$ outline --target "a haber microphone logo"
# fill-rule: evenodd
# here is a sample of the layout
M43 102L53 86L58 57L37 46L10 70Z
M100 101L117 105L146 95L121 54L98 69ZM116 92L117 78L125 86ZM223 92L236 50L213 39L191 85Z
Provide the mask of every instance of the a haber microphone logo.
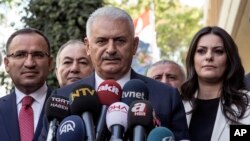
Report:
M71 120L69 120L65 122L61 125L59 131L61 136L63 133L67 133L71 131L74 132L75 128L75 122Z
M144 103L135 103L131 110L134 114L134 116L146 116L146 104Z
M98 91L98 92L101 91L108 91L116 94L117 96L119 94L119 90L116 86L107 84L99 86Z

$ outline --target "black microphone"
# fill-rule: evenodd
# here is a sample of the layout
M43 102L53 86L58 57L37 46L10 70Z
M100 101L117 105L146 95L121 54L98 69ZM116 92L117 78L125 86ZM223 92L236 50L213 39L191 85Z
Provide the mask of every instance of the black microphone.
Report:
M148 96L149 94L148 89L144 82L142 80L136 79L132 79L126 83L123 88L122 97L121 102L123 102L130 106L133 101L138 100L148 100Z
M172 131L165 127L157 127L152 130L150 132L147 138L147 141L175 141L175 137Z
M70 95L70 104L71 114L81 116L85 124L86 128L87 140L90 141L95 141L95 130L94 121L96 121L98 117L100 112L101 106L99 102L98 97L95 91L91 86L87 85L80 85L82 86L77 86Z
M55 95L51 95L48 99L45 104L45 115L46 115L49 122L49 128L47 137L46 141L55 141L56 137L56 131L59 124L63 118L68 117L66 116L70 115L69 106L69 101L64 97Z
M108 109L107 111L106 118L106 123L109 130L112 133L110 141L113 141L122 140L125 132L126 132L127 128L127 119L129 106L126 104L122 102L116 102L112 104L111 104Z
M108 107L109 106L113 103L120 101L122 93L121 86L114 80L106 80L102 82L97 89L97 93L99 100L102 105L101 115L100 115L97 126L96 131L96 139L97 141L101 141L105 139L105 131L107 131L106 128L106 115Z
M148 100L137 100L133 102L132 102L129 109L128 114L128 126L130 130L133 130L133 134L132 132L133 137L133 141L145 141L147 136L147 133L154 127L153 118L153 108Z
M79 116L75 115L73 115L66 117L60 124L60 125L57 131L57 141L85 141L86 132L85 130L85 126L83 121Z

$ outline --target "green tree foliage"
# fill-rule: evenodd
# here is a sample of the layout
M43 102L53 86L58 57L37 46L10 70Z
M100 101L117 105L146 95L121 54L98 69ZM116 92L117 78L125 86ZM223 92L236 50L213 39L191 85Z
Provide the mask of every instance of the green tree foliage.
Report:
M0 8L5 9L12 8L10 7L14 4L14 0L0 0ZM1 11L0 12L0 23L1 23L3 19L4 21L5 16L4 12L5 10Z
M6 26L6 16L7 12L11 10L14 7L19 5L19 3L15 0L0 0L0 9L1 7L0 14L0 25L2 26ZM12 83L10 79L9 80L9 75L4 70L0 70L0 87L4 87L6 92L10 91L11 88L13 84ZM5 44L6 43L2 42L0 44L0 65L2 65L4 64L1 64L3 59L3 57L5 53ZM2 35L6 33L1 33ZM10 26L12 26L11 24Z
M52 56L56 57L56 52L63 43L70 39L82 39L85 35L85 24L89 14L102 5L110 5L119 7L127 11L134 19L147 9L155 9L155 23L157 35L157 44L161 51L161 58L170 58L176 54L177 51L182 57L178 60L183 62L188 45L193 35L202 26L198 24L202 17L202 13L199 9L187 7L180 4L178 0L103 0L34 0L30 0L22 12L24 12L22 19L26 27L31 27L36 28L44 32L48 37L51 43L52 51ZM55 87L59 87L54 73L51 73L48 79L48 84ZM0 74L1 80L1 84L4 85L10 82L6 79L6 74ZM3 4L9 3L16 0L0 0L0 6Z
M177 53L180 57L177 61L184 63L186 52L191 39L195 33L195 32L202 27L199 23L202 17L202 11L196 8L184 6L180 4L179 0L152 0L148 1L142 0L135 1L131 0L121 0L119 3L115 0L105 0L105 5L114 5L119 7L125 10L130 13L133 19L137 17L146 9L154 9L155 13L155 25L157 36L157 45L160 49L161 53L161 58L174 59Z
M26 16L22 17L22 21L24 22L26 27L31 27L36 28L44 32L50 40L51 46L52 55L54 56L54 61L57 52L60 46L66 42L71 39L83 39L85 36L85 26L88 16L97 8L102 6L102 0L31 0L28 5L24 10L26 11ZM57 80L54 73L50 73L48 80L48 85L58 87Z

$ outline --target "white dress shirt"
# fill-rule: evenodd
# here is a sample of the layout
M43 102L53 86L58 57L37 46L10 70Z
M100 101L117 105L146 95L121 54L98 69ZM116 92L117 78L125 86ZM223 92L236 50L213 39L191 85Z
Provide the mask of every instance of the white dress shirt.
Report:
M34 115L34 131L35 133L36 129L39 119L43 106L45 101L48 88L45 82L44 85L36 91L28 95L32 97L33 97L34 100L32 104L32 107ZM21 109L22 105L22 99L26 96L28 96L22 92L15 87L16 98L17 110L18 116L19 118L19 113Z
M129 81L131 76L131 68L125 75L118 80L115 81L121 86L122 89L123 87L125 84L125 83ZM105 81L105 80L101 78L101 77L96 74L98 73L95 73L95 83L96 81L95 86L95 90L97 90L97 89L102 82Z

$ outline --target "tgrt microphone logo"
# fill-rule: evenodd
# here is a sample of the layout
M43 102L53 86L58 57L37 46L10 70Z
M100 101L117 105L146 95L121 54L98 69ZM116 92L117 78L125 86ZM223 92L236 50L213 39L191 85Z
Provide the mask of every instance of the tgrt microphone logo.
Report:
M112 85L105 84L104 86L100 86L98 89L98 93L100 91L108 91L116 94L117 96L119 94L119 90L116 86Z
M61 136L63 133L67 133L71 131L74 132L75 128L75 122L71 120L69 120L65 122L61 125L59 131Z
M50 107L53 108L55 107L58 108L65 110L69 110L68 105L69 105L69 101L65 99L55 97L51 97L52 99L51 104L50 102Z
M134 116L146 116L146 104L144 103L138 103L134 104L134 105L131 110L134 114Z

